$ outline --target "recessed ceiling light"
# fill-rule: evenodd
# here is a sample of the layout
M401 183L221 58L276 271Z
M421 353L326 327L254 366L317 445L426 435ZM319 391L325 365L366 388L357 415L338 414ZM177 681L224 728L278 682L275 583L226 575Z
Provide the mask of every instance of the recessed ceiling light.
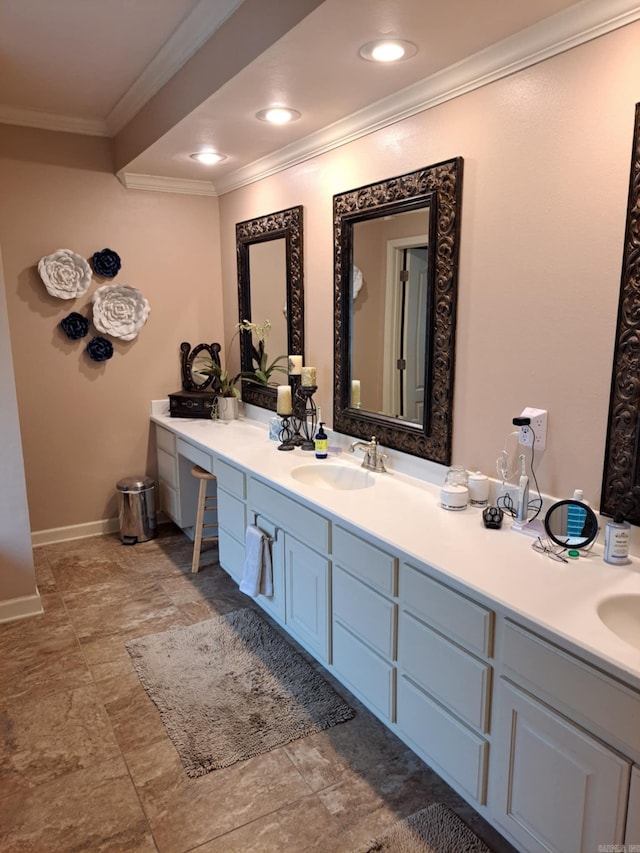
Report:
M203 150L201 151L190 154L190 158L207 165L214 164L226 159L226 155L221 154L212 150Z
M416 45L410 41L394 39L382 39L367 43L361 47L359 53L362 58L369 61L382 62L394 62L411 58L416 54L418 49Z
M292 109L280 107L273 107L256 112L256 117L261 120L276 124L283 124L294 121L300 118L301 116L300 112Z

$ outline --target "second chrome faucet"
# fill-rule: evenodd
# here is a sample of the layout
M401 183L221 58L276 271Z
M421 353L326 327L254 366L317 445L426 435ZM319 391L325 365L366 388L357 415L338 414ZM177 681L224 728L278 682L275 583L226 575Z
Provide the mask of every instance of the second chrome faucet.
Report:
M380 452L379 446L376 437L373 435L370 442L356 441L349 446L349 452L353 453L357 448L364 449L364 458L361 467L374 471L381 472L385 472L386 468L383 460L388 458L386 454Z

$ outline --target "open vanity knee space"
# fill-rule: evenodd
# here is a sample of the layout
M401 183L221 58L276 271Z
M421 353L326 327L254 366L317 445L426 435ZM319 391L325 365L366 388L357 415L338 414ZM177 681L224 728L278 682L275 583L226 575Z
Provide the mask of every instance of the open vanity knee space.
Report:
M189 527L192 484L185 473L194 462L213 472L217 479L220 565L239 583L243 576L245 529L254 523L270 538L274 595L255 600L295 639L521 851L596 851L599 845L640 844L640 652L608 630L596 617L598 602L608 595L640 593L640 576L635 560L629 568L607 567L601 560L565 567L540 557L514 534L484 529L478 513L445 513L438 505L438 486L391 473L375 475L374 486L356 491L321 488L290 474L301 463L323 465L302 452L279 454L264 425L243 419L229 425L183 420L177 425L164 415L155 414L161 507L180 526ZM354 462L338 459L333 465L353 466Z

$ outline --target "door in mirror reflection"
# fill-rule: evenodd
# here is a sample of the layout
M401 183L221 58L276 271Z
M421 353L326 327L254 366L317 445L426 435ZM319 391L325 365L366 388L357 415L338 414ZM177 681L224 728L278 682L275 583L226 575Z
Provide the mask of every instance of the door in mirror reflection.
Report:
M251 316L253 322L261 324L269 319L271 326L265 345L269 363L278 356L287 355L287 327L286 306L287 294L286 281L286 242L284 238L254 243L249 246L249 261ZM258 342L254 336L252 343L254 348L258 349Z
M363 410L400 419L421 429L424 417L427 352L427 316L429 308L428 246L429 208L417 210L356 222L353 226L353 252L351 320L352 337L351 348L352 405Z

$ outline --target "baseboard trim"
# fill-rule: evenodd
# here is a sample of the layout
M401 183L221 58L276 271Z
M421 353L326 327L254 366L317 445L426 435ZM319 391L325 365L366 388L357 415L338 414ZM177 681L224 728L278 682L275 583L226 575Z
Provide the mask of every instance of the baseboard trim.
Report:
M44 612L39 593L36 594L12 599L5 601L0 601L0 623L8 622L41 614Z
M38 531L32 531L31 538L33 547L37 547L54 543L84 538L116 532L119 528L119 522L118 518L113 518L80 524Z

